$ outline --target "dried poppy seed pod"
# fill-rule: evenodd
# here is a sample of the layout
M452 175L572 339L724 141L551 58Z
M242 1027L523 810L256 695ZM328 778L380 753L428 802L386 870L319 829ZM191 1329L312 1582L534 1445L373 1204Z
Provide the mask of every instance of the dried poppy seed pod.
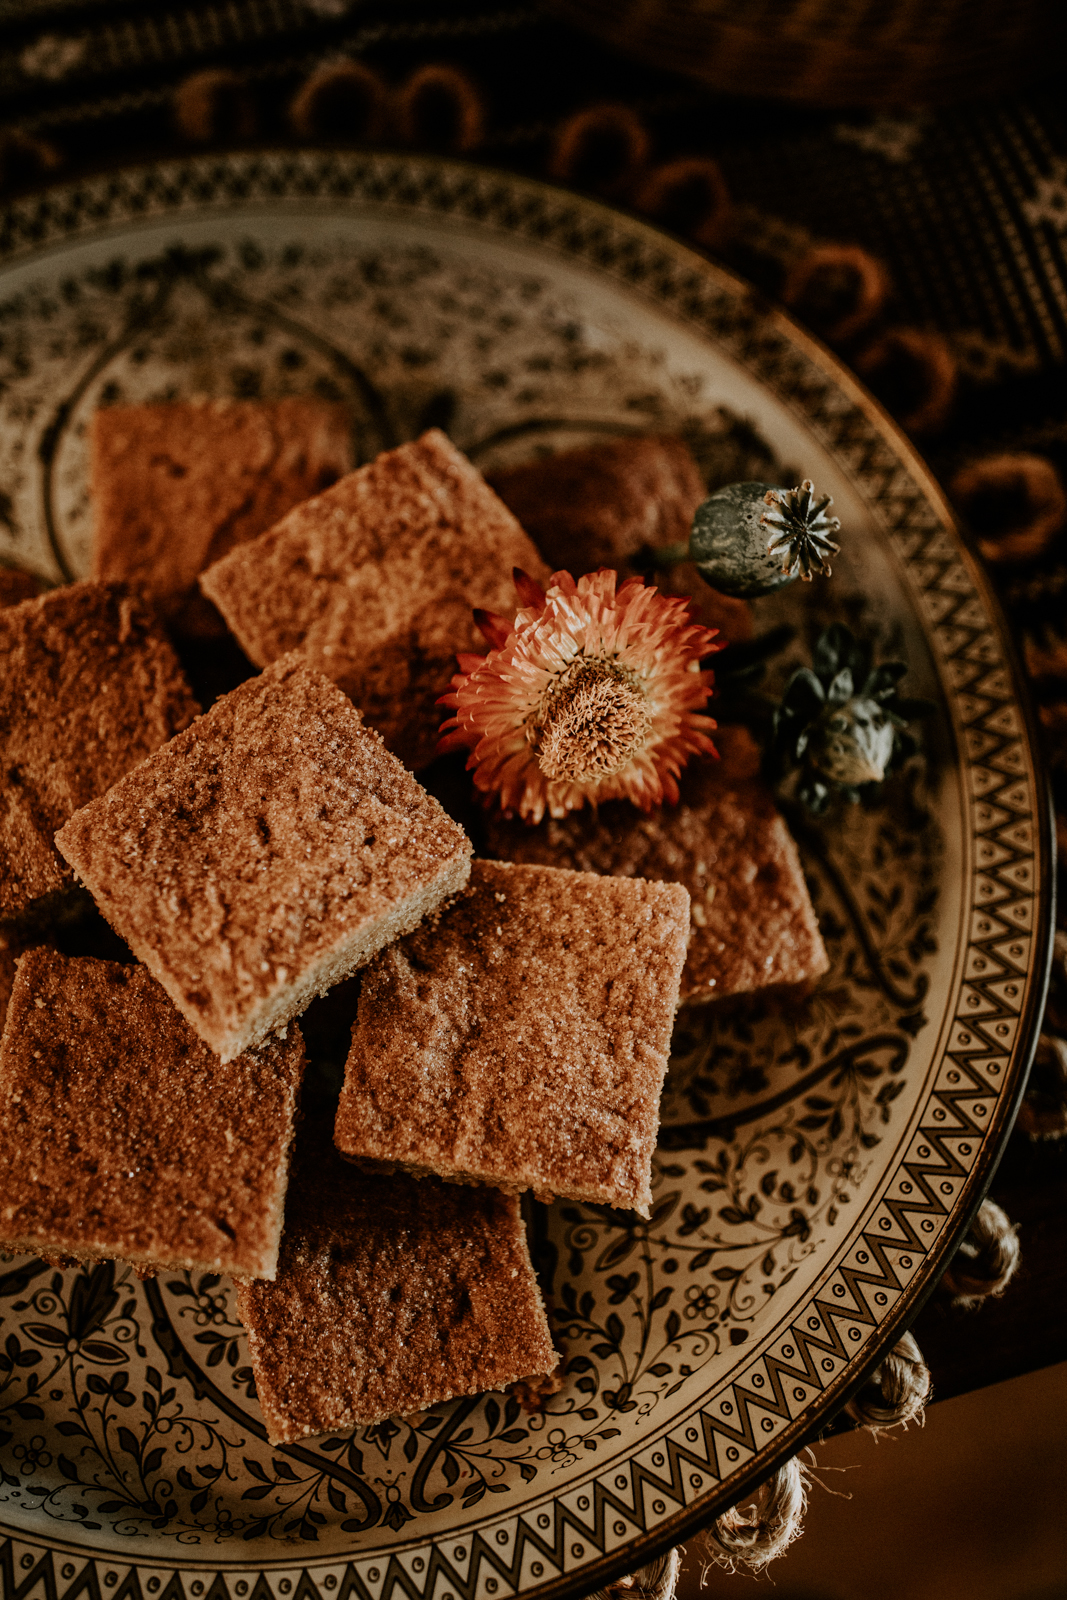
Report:
M842 624L833 624L819 635L813 649L813 668L797 667L774 714L773 731L767 758L771 769L782 775L793 767L801 768L797 796L815 816L821 814L836 794L853 803L871 791L918 746L907 730L908 720L934 709L927 702L900 698L897 688L907 669L903 662L874 663L871 647Z
M852 697L840 706L827 706L811 730L806 746L807 764L821 776L838 785L858 788L867 784L882 782L892 758L896 731L892 720L877 701L862 697Z
M770 593L800 577L808 582L815 571L830 575L829 556L838 552L840 546L829 536L840 529L840 521L825 514L832 501L828 495L817 501L811 480L806 480L795 489L784 489L760 482L735 483L715 492L699 506L693 520L688 553L706 582L724 594L748 598Z

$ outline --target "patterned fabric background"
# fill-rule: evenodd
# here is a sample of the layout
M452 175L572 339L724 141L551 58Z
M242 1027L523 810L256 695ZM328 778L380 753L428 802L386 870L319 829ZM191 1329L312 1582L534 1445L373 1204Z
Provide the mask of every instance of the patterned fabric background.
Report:
M619 54L531 3L412 0L0 0L0 200L52 179L186 149L268 144L410 145L542 175L644 213L733 266L837 348L916 440L996 573L1031 677L1056 798L1061 859L1067 855L1067 133L1062 87L1052 78L1008 100L877 114L799 109L766 99L728 98ZM1067 932L1060 931L1047 1029L1025 1118L1035 1133L1061 1133L1066 1126Z

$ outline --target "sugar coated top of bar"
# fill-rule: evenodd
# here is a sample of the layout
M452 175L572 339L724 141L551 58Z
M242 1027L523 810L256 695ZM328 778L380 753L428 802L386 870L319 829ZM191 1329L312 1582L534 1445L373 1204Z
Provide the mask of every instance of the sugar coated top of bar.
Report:
M58 954L38 947L19 959L0 1051L0 1239L20 1247L84 1259L121 1257L141 1264L271 1276L277 1261L289 1151L305 1057L298 1029L224 1066L197 1037L144 968Z
M0 609L19 604L28 599L36 598L40 591L39 581L32 573L18 569L0 566Z
M350 1157L543 1194L569 1196L648 1212L651 1164L688 925L688 895L680 886L531 866L475 861L468 890L437 917L380 956L364 977L335 1129L337 1146Z
M313 399L288 398L274 401L211 400L107 407L94 413L91 435L91 483L93 507L93 577L134 581L150 592L168 614L196 626L196 608L209 609L195 587L198 572L239 544L269 528L293 506L318 493L352 467L351 419L345 407Z
M683 439L671 436L641 435L608 440L490 473L488 481L523 524L547 562L576 576L607 566L626 576L637 571L632 562L637 553L688 542L693 515L707 493L697 462ZM695 621L719 630L728 641L748 640L753 633L749 603L721 594L709 586L689 561L655 572L655 584L665 593L691 599Z
M598 441L592 445L490 473L489 482L527 530L549 565L577 575L605 566L618 570L644 546L654 547L688 541L691 520L706 491L697 465L685 441L671 436L646 435Z
M681 983L681 998L704 999L809 983L827 971L828 959L794 842L759 772L759 751L743 728L723 727L714 735L722 760L693 761L680 778L680 802L647 815L621 801L532 827L494 815L488 821L488 848L498 855L515 861L553 863L588 871L679 882L687 887L691 899L689 948Z
M433 758L442 715L436 704L455 670L455 652L485 648L471 618L474 606L513 615L516 601L512 572L516 565L540 578L546 569L523 529L466 458L439 430L432 430L419 439L384 454L293 511L265 535L233 551L202 574L201 587L217 605L250 658L261 666L292 650L301 650L312 664L339 683L402 759L415 769Z
M215 703L210 712L69 822L56 841L110 922L153 973L196 1030L225 1060L256 1043L420 918L467 880L471 845L459 828L384 747L339 689L297 657L287 657Z
M338 1157L325 1136L315 1139L303 1131L287 1203L282 1253L276 1280L238 1286L238 1313L247 1330L257 1393L272 1444L371 1423L551 1371L558 1363L528 1252L517 1200L490 1189L459 1188L435 1181L364 1175Z
M121 585L77 583L0 611L0 771L0 918L16 916L31 903L72 883L72 874L53 844L54 834L74 812L110 786L192 721L198 710L172 648L146 603Z

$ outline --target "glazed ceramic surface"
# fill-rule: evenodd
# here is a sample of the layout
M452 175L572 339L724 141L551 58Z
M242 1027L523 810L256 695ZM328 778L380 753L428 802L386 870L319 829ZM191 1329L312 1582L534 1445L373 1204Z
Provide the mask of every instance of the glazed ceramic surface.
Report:
M934 485L909 447L837 362L734 279L655 231L598 205L513 177L425 159L269 153L144 167L18 202L0 233L0 556L57 579L86 573L93 520L87 490L87 422L98 405L188 397L320 394L351 406L361 459L438 424L485 469L614 434L656 431L686 436L712 481L813 478L841 518L843 552L832 579L756 605L758 624L787 614L799 630L790 663L804 658L815 625L839 615L911 664L905 690L936 702L922 729L924 753L890 784L883 807L795 825L832 966L809 1000L790 1010L759 1003L679 1017L649 1218L563 1202L537 1212L533 1242L568 1362L565 1388L535 1417L506 1395L484 1395L338 1437L268 1446L229 1283L213 1275L167 1273L141 1284L123 1264L59 1273L30 1257L0 1263L0 1517L8 1593L200 1596L358 1594L361 1600L471 1600L536 1591L583 1593L672 1543L750 1489L830 1416L914 1313L972 1212L1010 1118L1036 1024L1046 957L1048 828L1003 625Z

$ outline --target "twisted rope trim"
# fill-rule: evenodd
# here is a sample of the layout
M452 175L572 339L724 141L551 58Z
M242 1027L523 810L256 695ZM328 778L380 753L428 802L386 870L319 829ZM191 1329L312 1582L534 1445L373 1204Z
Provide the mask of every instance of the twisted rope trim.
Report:
M968 1310L977 1307L986 1299L1003 1293L1018 1267L1021 1255L1017 1229L999 1205L988 1199L983 1201L968 1233L941 1279L940 1290L949 1294L953 1308Z
M723 1512L703 1537L703 1552L711 1563L733 1572L741 1568L757 1574L784 1551L801 1533L806 1506L810 1473L797 1457L793 1457L758 1487L748 1505L736 1505Z
M586 1600L673 1600L681 1567L681 1547L675 1547L663 1556L645 1565L630 1575L621 1578L588 1596Z
M845 1407L846 1414L876 1435L893 1426L906 1426L913 1421L923 1424L925 1405L931 1395L932 1381L917 1343L911 1332L905 1332L876 1368L868 1382Z

